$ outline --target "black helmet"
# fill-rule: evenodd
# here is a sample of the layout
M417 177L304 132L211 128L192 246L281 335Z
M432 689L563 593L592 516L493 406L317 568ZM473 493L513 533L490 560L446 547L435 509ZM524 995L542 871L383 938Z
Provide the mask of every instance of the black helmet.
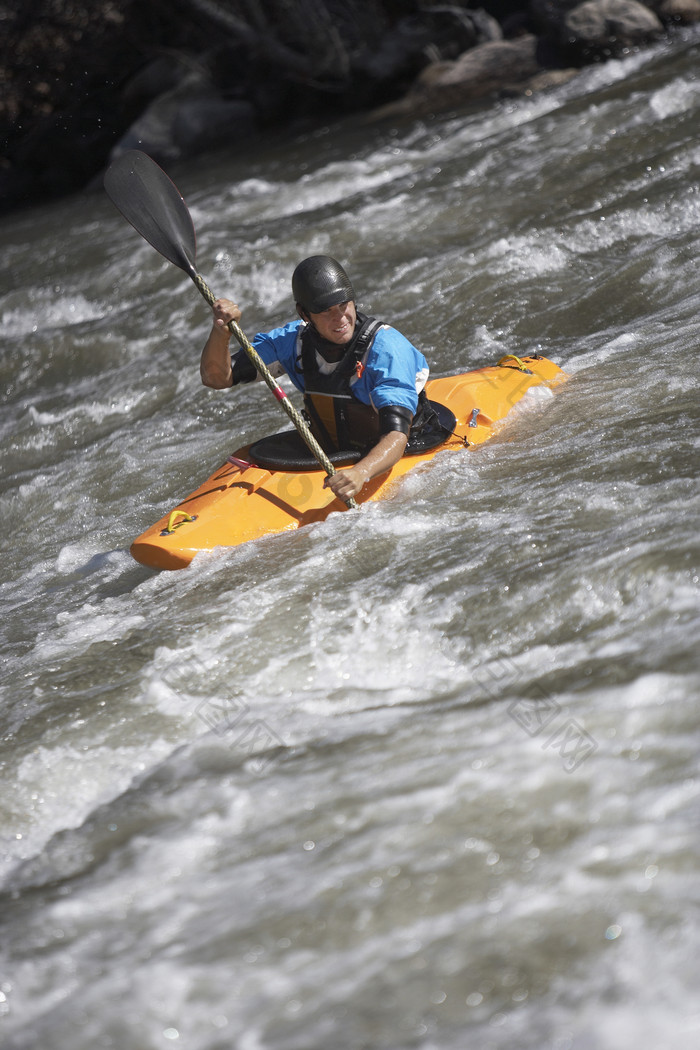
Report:
M292 290L296 302L306 313L320 313L337 304L355 299L355 294L351 283L343 267L334 259L328 256L320 255L307 258L298 264L292 276Z

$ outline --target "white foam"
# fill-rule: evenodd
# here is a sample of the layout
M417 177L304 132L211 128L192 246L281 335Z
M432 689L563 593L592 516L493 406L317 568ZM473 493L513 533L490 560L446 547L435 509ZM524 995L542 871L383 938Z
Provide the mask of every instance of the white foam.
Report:
M566 364L566 372L573 375L583 370L595 367L615 357L620 353L633 349L640 342L640 334L633 332L625 332L593 350L577 354L569 359Z
M51 628L40 635L34 648L34 655L37 660L43 662L64 653L68 650L85 649L98 642L114 642L127 637L147 623L145 614L138 612L126 613L117 601L106 601L99 605L85 604L76 610L58 611L55 617L55 627Z
M700 84L681 78L676 78L652 94L649 100L649 105L655 116L664 119L698 108L700 111Z
M27 289L24 296L26 303L20 306L4 309L0 317L0 336L7 338L24 336L42 330L67 328L103 317L105 313L105 306L92 302L80 293L74 293L65 297L51 289L43 288Z
M130 395L123 394L107 401L85 401L57 412L41 411L31 404L28 408L27 413L32 423L38 427L63 426L77 420L87 420L100 425L107 419L126 415L130 416L151 396L146 390Z
M565 248L551 242L547 233L548 244L537 244L538 240L542 240L541 235L536 234L531 237L521 237L515 236L500 238L491 244L486 253L486 258L499 260L499 267L511 272L542 275L559 271L568 266L569 256Z
M40 745L22 759L14 772L16 790L11 801L6 800L3 817L4 829L14 828L13 838L5 837L0 878L4 878L19 863L38 855L53 835L64 830L78 828L96 808L121 794L146 767L146 762L154 763L172 750L172 745L162 740L150 740L142 747L120 747L112 744L100 746L93 741L75 748L64 740L55 747ZM78 736L83 732L82 725L76 725L75 731Z

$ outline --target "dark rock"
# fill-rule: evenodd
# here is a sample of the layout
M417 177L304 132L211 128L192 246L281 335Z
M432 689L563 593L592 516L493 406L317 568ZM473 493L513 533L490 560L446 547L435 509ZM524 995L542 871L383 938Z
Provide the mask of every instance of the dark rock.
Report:
M482 43L502 39L503 34L499 23L482 9L471 11L452 5L448 7L437 6L400 19L381 39L376 47L356 58L353 64L353 73L357 82L355 98L361 97L364 104L371 104L381 99L382 94L388 91L394 97L401 86L406 90L425 67L438 61L456 59L461 53Z
M167 163L191 157L203 151L223 146L229 139L238 141L256 131L255 111L250 103L235 100L229 101L222 98L203 73L192 72L173 88L153 100L141 116L130 127L111 152L111 159L130 149L139 149L147 153L160 163Z
M139 107L143 108L156 98L177 86L185 77L192 67L188 56L175 52L166 56L159 56L137 71L124 85L121 93L124 103L129 107Z
M661 0L661 2L651 5L662 22L669 25L673 24L688 25L700 22L700 0Z
M661 35L663 28L660 21L654 13L636 0L587 0L567 13L563 23L566 40L583 52L601 54L617 54L629 48L650 42Z
M528 34L511 40L490 42L468 50L455 61L434 63L421 74L414 87L404 99L381 109L374 115L381 118L400 113L417 115L429 111L455 107L505 90L509 92L519 85L523 85L543 70L538 58L538 41L534 35Z
M620 54L626 50L652 41L662 34L663 28L659 19L647 6L635 0L532 0L533 13L539 24L561 47L583 60Z
M234 142L239 143L257 132L257 123L253 106L248 102L211 97L187 99L176 113L173 123L173 139L175 144L181 151L181 155L190 157L202 152L223 147Z

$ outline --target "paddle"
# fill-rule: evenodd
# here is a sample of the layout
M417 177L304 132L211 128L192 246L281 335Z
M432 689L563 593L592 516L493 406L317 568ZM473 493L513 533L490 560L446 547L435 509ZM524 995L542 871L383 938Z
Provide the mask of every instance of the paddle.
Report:
M174 184L161 168L146 154L137 150L130 150L118 157L109 167L104 177L105 190L117 208L135 229L163 256L188 274L206 301L211 305L217 300L196 269L196 235L187 205ZM269 388L280 403L313 455L330 477L337 472L300 414L292 404L236 322L232 321L227 326ZM349 498L346 502L349 507L357 508L356 500Z

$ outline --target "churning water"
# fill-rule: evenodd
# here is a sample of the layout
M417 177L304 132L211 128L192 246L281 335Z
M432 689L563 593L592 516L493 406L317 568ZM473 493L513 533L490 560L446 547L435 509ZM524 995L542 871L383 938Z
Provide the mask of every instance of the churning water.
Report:
M375 128L354 120L296 141L214 158L174 173L198 228L198 266L214 290L240 302L249 334L291 317L289 275L299 257L328 251L347 263L364 308L393 323L426 352L436 376L538 349L572 377L557 393L533 392L489 445L418 468L387 501L300 531L200 557L185 571L157 574L131 561L128 544L242 443L285 424L265 386L215 393L199 385L197 358L209 328L208 310L188 279L139 239L101 192L4 219L0 293L2 612L2 883L0 1005L3 1046L15 1050L329 1050L629 1050L690 1050L700 1043L698 881L698 486L700 298L700 37L691 32L648 52L592 69L551 93L403 126Z

